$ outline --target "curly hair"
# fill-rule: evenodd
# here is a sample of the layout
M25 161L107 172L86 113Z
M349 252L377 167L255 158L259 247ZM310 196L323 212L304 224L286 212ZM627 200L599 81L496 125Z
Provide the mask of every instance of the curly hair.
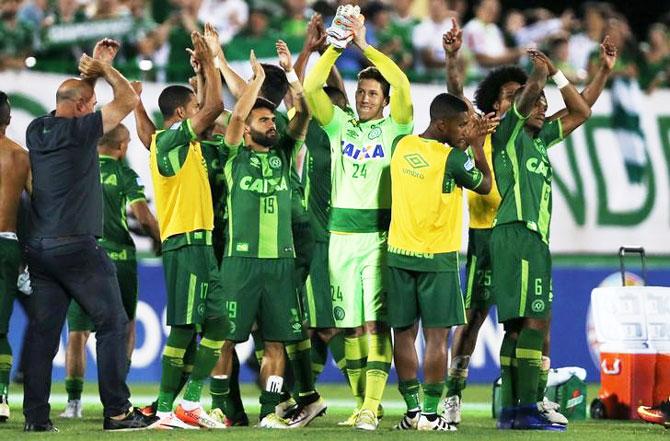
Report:
M526 83L528 76L526 72L518 66L514 65L505 65L492 70L479 84L475 92L474 98L476 106L484 113L489 113L495 111L494 104L498 99L500 94L501 89L507 82L516 82L522 85Z

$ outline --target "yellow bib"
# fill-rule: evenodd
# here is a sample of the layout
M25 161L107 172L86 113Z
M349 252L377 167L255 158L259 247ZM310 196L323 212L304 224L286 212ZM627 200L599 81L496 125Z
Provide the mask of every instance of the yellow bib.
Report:
M445 186L445 175L447 159L453 148L436 141L422 138L416 135L408 135L399 141L392 156L391 165L392 197L391 222L388 241L389 247L419 253L445 253L460 250L461 245L463 209L462 188L457 186ZM452 187L451 193L444 193L446 187Z
M491 192L487 195L482 195L472 191L467 192L470 221L469 226L472 229L488 229L492 228L494 219L501 201L501 197L498 191L493 170L491 135L487 135L484 145L484 153L492 175Z
M200 230L213 231L213 206L211 192L204 158L198 141L190 142L189 149L185 162L174 176L164 176L159 172L156 149L156 138L157 132L152 137L152 142L150 150L150 166L152 177L157 215L162 241L173 235Z

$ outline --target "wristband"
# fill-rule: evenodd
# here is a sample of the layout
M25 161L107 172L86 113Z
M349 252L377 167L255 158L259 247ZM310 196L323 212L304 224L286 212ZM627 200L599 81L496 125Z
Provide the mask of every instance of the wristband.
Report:
M555 74L551 77L554 82L559 89L561 89L569 85L570 83L568 79L565 76L562 71L558 70L556 74Z
M289 83L298 82L299 82L299 79L295 71L293 70L286 72L286 77Z

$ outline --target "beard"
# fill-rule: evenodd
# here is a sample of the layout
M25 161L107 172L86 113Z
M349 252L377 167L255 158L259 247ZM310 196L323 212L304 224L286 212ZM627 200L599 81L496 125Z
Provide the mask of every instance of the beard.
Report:
M265 147L270 148L276 143L278 137L276 130L273 135L268 135L266 131L265 133L251 129L249 134L254 142Z

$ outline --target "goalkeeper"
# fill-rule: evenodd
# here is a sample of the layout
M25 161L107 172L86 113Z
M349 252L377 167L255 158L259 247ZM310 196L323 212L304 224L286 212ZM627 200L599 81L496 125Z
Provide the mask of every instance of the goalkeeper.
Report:
M345 329L345 353L347 372L353 394L357 400L357 408L344 424L367 430L376 430L378 423L378 410L388 376L392 355L390 333L386 320L386 293L383 274L386 270L386 242L390 220L391 196L390 165L392 146L397 138L411 133L413 128L413 114L409 80L398 66L366 42L364 20L357 7L348 6L340 7L327 33L329 46L305 80L305 93L314 117L328 135L331 147L331 208L328 228L331 233L329 247L329 268L334 318L337 327ZM352 41L373 65L360 72L355 97L358 120L336 106L322 88L334 63ZM390 116L384 117L384 108L390 104Z

